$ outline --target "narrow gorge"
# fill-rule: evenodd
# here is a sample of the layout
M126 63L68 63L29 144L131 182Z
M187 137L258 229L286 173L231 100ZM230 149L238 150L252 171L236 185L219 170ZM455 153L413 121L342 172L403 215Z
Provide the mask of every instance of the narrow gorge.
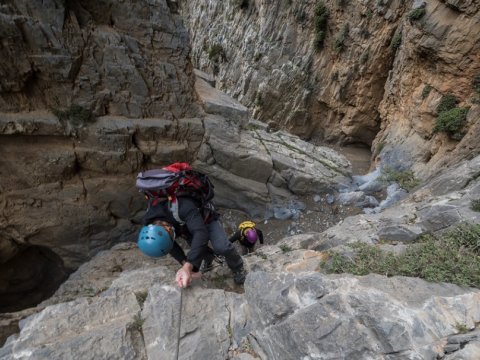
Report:
M122 0L5 0L0 7L0 359L216 359L221 360L284 359L460 359L480 359L480 125L480 0L365 0L352 2L337 0ZM240 221L254 219L265 234L265 243L243 258L249 270L245 286L236 286L227 267L220 265L182 291L173 282L179 265L170 257L148 258L137 249L136 241L147 203L134 184L137 172L183 161L209 176L215 187L215 204L220 210L227 234L233 232Z

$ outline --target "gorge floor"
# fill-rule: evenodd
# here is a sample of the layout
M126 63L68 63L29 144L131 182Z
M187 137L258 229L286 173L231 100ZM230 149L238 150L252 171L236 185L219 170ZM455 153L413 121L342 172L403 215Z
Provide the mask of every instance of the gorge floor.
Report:
M348 216L354 215L362 213L362 209L351 206L345 206L336 203L328 204L325 194L310 194L312 195L298 196L293 199L297 200L305 204L305 210L299 212L298 218L282 220L273 217L266 219L249 219L247 215L239 211L224 209L221 210L223 224L228 235L232 234L236 229L239 223L248 219L256 221L259 229L263 231L266 244L275 244L280 240L286 237L299 234L314 232L319 233L324 231L336 224ZM352 171L354 175L363 175L369 172L371 165L371 153L369 149L364 147L352 146L343 147L322 144L332 148L345 156L352 163Z

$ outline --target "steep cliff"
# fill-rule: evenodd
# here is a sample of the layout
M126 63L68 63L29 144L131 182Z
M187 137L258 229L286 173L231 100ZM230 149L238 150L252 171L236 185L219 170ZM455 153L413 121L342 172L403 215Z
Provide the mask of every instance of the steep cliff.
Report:
M96 116L111 115L135 117L146 117L163 116L170 118L184 116L193 100L193 71L188 55L190 50L187 33L175 9L171 10L165 1L114 2L109 0L101 1L65 1L61 0L33 1L4 1L0 8L1 49L2 57L0 68L0 110L8 112L31 111L42 109L60 109L75 103L91 110Z
M380 2L376 1L351 2L345 1L325 1L327 18L326 35L323 45L315 45L315 25L318 16L316 11L317 1L210 1L180 1L182 14L186 17L192 40L192 59L195 66L215 74L219 87L253 109L255 117L269 123L273 126L285 128L308 139L323 140L345 143L360 142L370 145L379 129L380 120L377 108L383 97L383 88L394 59L394 53L389 47L392 37L408 5L401 1Z
M478 1L332 1L179 1L192 38L192 58L195 66L216 75L217 86L252 108L255 117L275 127L285 128L310 140L372 145L374 156L381 154L387 165L400 169L413 168L422 177L430 176L443 166L468 157L479 150L474 139L478 135L480 56L480 15ZM450 94L454 95L457 108L469 108L462 132L466 134L460 142L435 129L440 99ZM325 17L322 31L317 24L321 16ZM323 41L317 40L321 31Z
M480 3L476 1L429 1L426 5L424 15L417 19L411 11L402 22L402 40L397 53L394 64L385 87L385 94L379 108L382 120L382 128L374 143L374 147L383 158L399 167L407 168L411 167L422 177L434 176L441 168L455 164L464 159L472 158L480 149L478 142L480 120L480 87L477 83L480 79ZM439 120L442 106L449 98L452 102L452 117L448 120L455 129L451 131L434 131ZM466 113L464 120L459 114L463 109Z
M163 166L174 161L188 161L210 175L216 186L215 203L249 212L262 218L273 197L286 198L295 193L333 188L338 181L348 179L352 165L343 157L329 149L316 147L286 133L272 134L261 128L247 130L248 110L236 101L199 80L195 87L189 55L188 35L178 14L175 2L159 1L101 2L8 2L1 7L0 32L6 34L2 43L6 54L0 63L2 71L0 94L0 206L1 210L0 225L0 311L14 311L33 304L52 293L65 276L99 251L119 242L134 240L146 204L134 185L136 174L142 169Z
M428 233L436 237L462 222L479 223L480 179L478 128L480 80L479 61L479 0L412 1L388 0L350 2L346 1L236 0L217 1L133 0L128 1L10 0L0 4L0 191L0 313L0 330L0 359L124 358L129 359L189 358L212 359L293 359L345 358L366 359L479 359L480 349L478 289L401 277L325 275L321 266L335 250L354 258L356 253L347 245L359 241L398 253ZM331 194L340 188L350 190L352 166L347 159L329 148L316 146L277 128L285 128L313 142L363 143L371 146L380 163L400 170L413 168L420 177L436 176L396 205L382 212L352 216L322 233L301 234L272 245L265 230L266 244L244 259L250 272L244 290L234 286L229 269L219 266L183 293L170 286L178 266L172 258L146 259L133 244L145 203L134 187L135 174L141 169L161 166L173 161L189 161L213 178L218 204L254 213L260 218L268 212L285 212L281 202L293 194L313 193L325 206L309 215L323 222L327 210L333 222L341 202ZM472 238L472 266L466 270L475 280L468 285L478 286L478 238ZM195 81L189 56L190 46L183 16L191 32L194 64L215 75L215 79L196 71L200 78ZM216 82L220 88L244 102L262 122L250 121L249 109L207 84ZM56 292L59 283L80 266Z
M134 173L148 162L163 163L173 160L192 160L202 141L203 125L199 118L184 118L200 108L195 102L193 70L188 55L190 50L188 36L175 6L164 1L5 1L0 6L0 140L0 208L0 277L2 296L1 311L14 310L37 303L44 296L50 295L67 274L100 250L116 242L131 239L139 219L137 213L145 206L134 188Z

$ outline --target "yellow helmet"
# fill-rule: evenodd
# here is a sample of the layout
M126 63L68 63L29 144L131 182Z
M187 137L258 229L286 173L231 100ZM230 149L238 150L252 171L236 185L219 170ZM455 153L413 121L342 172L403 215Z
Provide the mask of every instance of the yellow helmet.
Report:
M242 232L243 233L246 229L251 228L255 228L256 226L256 224L252 221L247 220L239 224L239 228Z

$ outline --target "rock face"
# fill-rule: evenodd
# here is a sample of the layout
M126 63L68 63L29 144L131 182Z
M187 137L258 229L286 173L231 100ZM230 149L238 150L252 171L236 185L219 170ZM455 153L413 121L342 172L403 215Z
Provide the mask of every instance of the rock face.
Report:
M5 262L17 254L23 246L37 245L49 248L59 256L69 270L74 269L98 251L109 247L115 242L132 240L145 206L144 201L135 188L135 175L141 168L160 166L176 161L195 162L196 167L210 175L216 186L216 202L220 205L241 209L264 217L267 205L278 195L288 198L293 192L298 194L335 187L335 183L350 176L350 163L342 156L327 148L318 148L283 132L270 134L264 130L242 130L235 120L238 105L230 98L231 106L224 106L225 111L213 110L232 118L210 115L203 120L199 118L171 120L161 118L133 119L114 117L102 117L89 126L76 126L49 113L5 114L0 118L0 149L5 156L0 160L2 171L1 179L3 214L0 233L2 238L0 258ZM238 190L232 197L232 189Z
M480 184L478 177L480 170L480 155L471 160L446 170L433 181L425 185L396 206L389 208L378 214L363 214L350 217L329 229L309 243L308 247L317 250L325 250L336 246L359 241L371 244L376 244L383 241L389 242L410 243L414 242L423 234L430 234L442 231L456 224L465 222L474 223L480 223L480 213L472 209L472 200L480 199Z
M204 154L206 145L219 160L220 168L207 155L209 166L203 167L220 184L217 198L220 204L235 207L240 204L254 203L242 209L264 215L265 205L272 198L266 185L273 169L259 177L244 170L248 167L258 165L266 150L257 146L260 153L242 162L243 170L233 169L234 175L230 175L215 139L205 140L204 112L196 99L192 67L188 56L190 51L188 35L179 15L176 2L160 0L151 2L104 2L22 1L0 5L0 31L3 35L0 89L0 182L2 215L0 221L0 264L10 270L2 272L3 293L0 311L10 311L31 305L18 301L18 296L27 301L33 301L37 296L25 296L28 291L26 284L36 287L48 278L58 280L45 288L45 294L50 293L66 275L100 250L111 247L115 243L134 239L145 205L134 186L135 175L140 169L162 166L175 161L194 162L201 147ZM226 130L239 134L241 125L249 121L249 112L244 106L199 80L196 90L206 111L217 115L218 123L233 122ZM233 187L228 182L232 177L238 185L244 177L253 184L254 191L245 183L241 185L242 193L234 200L228 195ZM300 188L277 181L273 189L287 196ZM28 247L36 247L35 265L28 270L21 267L30 257ZM348 165L343 158L338 157L338 167L343 174L348 174ZM289 163L285 171L295 172L290 168L304 165ZM321 182L333 186L330 174L326 174L329 179ZM22 287L17 286L18 279L22 279ZM317 174L309 172L309 180ZM55 268L59 276L51 275Z
M2 244L10 243L46 246L58 253L69 269L78 267L82 262L100 249L108 247L108 242L129 240L134 230L133 225L139 221L138 214L146 206L134 187L134 174L144 163L143 156L150 156L152 163L162 164L175 159L190 160L201 142L203 131L201 119L184 119L176 121L160 119L130 120L110 117L99 119L93 126L77 129L76 135L69 134L60 121L53 115L28 114L3 116L0 122L4 130L0 147L5 156L0 161L2 170L1 186L4 192L1 200L3 205L2 230ZM2 256L3 261L13 255L6 245ZM163 137L171 138L170 144L166 141L158 144Z
M62 276L49 276L45 278L63 280L66 273L72 271L99 251L111 247L114 243L134 240L145 207L145 201L135 187L135 176L141 169L163 166L171 162L184 161L194 163L195 167L210 175L216 186L215 202L219 205L244 210L252 215L264 218L268 204L279 199L287 199L292 195L335 187L337 183L350 177L351 165L344 157L329 149L316 147L284 132L268 133L265 129L249 130L242 126L248 114L240 104L223 94L211 95L206 100L199 91L202 102L217 102L217 107L205 108L215 113L203 118L182 118L173 120L162 118L137 119L114 116L104 116L89 124L78 124L69 119L60 119L48 112L4 113L0 116L0 150L4 155L0 160L2 176L0 180L2 213L0 221L0 262L17 269L2 273L0 278L7 283L4 291L9 292L16 287L14 279L22 278L24 286L29 280L35 288L44 280L37 277L52 270L34 273L24 270L21 264L26 259L24 249L34 246L53 252L51 257L40 257L37 264L44 269L58 269ZM14 311L33 303L24 304L16 300L20 292L9 300L4 296L0 308L4 311ZM36 297L21 296L24 300L33 301Z
M148 1L85 1L66 2L58 0L40 1L22 1L4 3L0 8L1 17L0 26L3 41L0 88L0 109L5 112L15 112L67 107L71 104L79 104L91 110L97 116L110 115L136 117L149 117L162 116L170 118L185 115L193 100L193 71L188 56L190 50L187 33L176 11L169 6L169 1L162 0Z
M389 50L390 41L408 6L399 1L372 1L352 2L324 1L328 11L328 24L324 46L320 49L315 48L315 7L318 1L216 1L179 1L181 10L192 38L192 59L195 66L216 76L217 86L254 110L254 117L275 126L287 129L301 137L347 143L360 142L370 145L380 128L380 120L377 108L384 94L384 85L394 58L394 52Z
M286 129L305 138L345 143L360 142L372 146L373 156L379 155L396 169L412 168L420 177L427 178L446 165L453 164L479 151L476 140L478 136L480 56L479 42L480 36L479 3L469 1L368 1L356 2L323 0L328 13L326 34L322 49L315 49L315 6L320 1L210 1L179 1L191 35L193 65L216 76L217 86L253 110L254 117L272 125ZM456 96L458 107L469 108L464 129L465 135L460 142L451 139L445 133L433 131L438 114L437 107L442 97L449 94Z
M353 217L322 234L306 234L284 239L277 245L265 245L244 259L249 269L244 295L224 290L240 290L234 287L229 270L222 267L204 275L203 279L182 293L171 285L178 266L171 257L154 260L143 257L134 244L119 244L111 250L101 252L90 262L85 264L64 283L53 297L39 305L32 315L20 322L19 334L11 336L0 350L0 359L75 358L109 357L116 347L122 358L145 359L207 358L212 359L316 359L320 358L391 359L455 359L476 360L480 353L480 336L478 330L480 293L478 289L463 288L450 284L436 284L413 278L370 275L363 277L321 274L319 264L329 256L323 250L354 241L377 242L392 235L391 241L409 243L416 240L410 234L435 233L463 221L479 222L478 213L470 209L471 199L478 196L478 158L447 171L396 206L381 213ZM15 329L11 324L16 318L6 318L2 324L2 331L10 335ZM51 327L56 331L46 334L40 330ZM123 309L117 309L121 300ZM88 316L84 315L88 305Z
M2 293L1 311L11 311L13 306L21 308L38 302L37 296L32 295L27 284L34 288L50 279L53 283L43 288L50 293L66 275L100 250L132 238L144 206L134 187L134 175L146 162L162 164L175 160L192 161L204 134L201 120L189 116L195 112L201 115L201 109L195 102L193 68L188 56L190 50L187 32L177 12L177 6L169 1L80 1L70 2L51 0L3 2L0 6L1 61L0 66L0 184L2 216L0 222L0 264L9 271L1 271ZM21 264L29 261L33 265L27 269Z
M479 215L469 204L479 198L478 120L477 88L479 23L477 2L439 1L406 3L398 1L325 1L329 12L326 40L320 52L313 45L315 2L267 1L179 2L171 0L131 1L9 1L0 5L1 62L0 67L0 312L39 304L34 308L0 317L0 341L15 332L0 350L0 359L77 359L107 358L138 359L278 359L361 358L396 359L479 359L480 291L406 278L331 276L319 274L319 262L327 257L323 250L357 240L374 243L384 239L404 243L414 242L421 233L437 232L464 220L479 222ZM375 154L399 169L413 167L424 179L454 161L459 163L387 212L354 217L322 234L304 234L245 257L250 271L243 294L224 290L235 290L229 270L222 268L182 293L171 285L177 266L171 258L156 260L142 258L133 241L146 204L133 186L136 173L142 169L162 166L173 161L187 161L211 176L216 186L218 204L251 212L261 218L269 204L277 205L294 194L327 191L350 181L351 163L330 149L314 146L278 128L286 128L307 139L374 144ZM469 108L463 139L458 143L442 133L432 134L433 120L442 97L451 92L456 98L456 106ZM220 88L242 101L243 105L210 86L216 81L199 72L195 88L187 32L179 14L179 4L192 32L194 63L216 74ZM37 303L50 294L58 283L96 253L47 300ZM263 122L250 121L249 107ZM112 251L101 252L119 241ZM39 285L44 293L32 293Z
M220 194L219 204L229 208L235 208L250 212L253 204L258 203L259 211L252 211L263 217L265 213L265 205L271 203L272 199L281 201L288 198L291 193L302 194L321 192L334 189L338 183L347 182L351 173L351 165L347 159L329 148L315 146L285 132L279 131L272 133L260 128L238 132L233 138L224 136L226 133L235 134L228 123L223 122L219 123L218 119L207 117L206 126L209 141L201 147L199 161L196 165L215 179L218 194ZM231 192L232 188L241 192Z
M479 311L470 307L480 294L474 293L461 295L463 290L453 287L432 286L417 280L403 278L387 279L377 276L354 278L346 276L334 279L321 277L317 274L304 274L295 276L282 274L270 275L263 273L253 273L248 279L245 295L251 316L252 335L265 353L267 359L320 358L355 358L359 359L378 358L432 359L443 354L442 340L456 330L444 320L463 316L462 312L468 307L466 322L475 321ZM265 294L265 287L270 291Z
M480 4L472 2L437 1L428 1L426 7L424 16L418 20L404 20L402 27L402 43L399 48L393 67L385 87L385 95L379 109L382 119L382 129L375 141L375 147L382 147L381 156L396 161L396 168L406 168L411 167L422 177L432 176L439 169L458 163L460 159L471 158L471 154L478 154L479 150L477 139L479 134L478 121L480 114L479 98L480 88L476 82L480 73L480 49L478 45L480 38ZM438 114L438 106L444 96L449 94L455 96L458 108L469 108L465 125L462 130L465 134L460 142L453 140L445 133L432 133Z
M174 275L168 264L143 264L138 250L123 246L99 254L90 265L85 264L80 272L85 275L90 272L90 278L84 277L83 288L93 285L103 262L109 264L114 257L121 263L137 263L137 270L129 269L112 276L107 275L104 289L68 302L57 296L57 303L47 306L40 312L22 321L20 334L10 337L0 352L0 359L62 359L67 358L86 359L96 357L118 357L130 359L177 359L199 358L204 359L306 359L329 358L434 359L448 354L449 358L477 359L480 338L474 326L480 321L479 303L480 291L447 284L433 284L417 279L399 277L387 278L377 275L362 277L344 276L327 276L311 271L297 273L287 272L252 272L248 275L244 295L206 287L200 281L182 293L171 285ZM467 331L459 335L459 325Z

